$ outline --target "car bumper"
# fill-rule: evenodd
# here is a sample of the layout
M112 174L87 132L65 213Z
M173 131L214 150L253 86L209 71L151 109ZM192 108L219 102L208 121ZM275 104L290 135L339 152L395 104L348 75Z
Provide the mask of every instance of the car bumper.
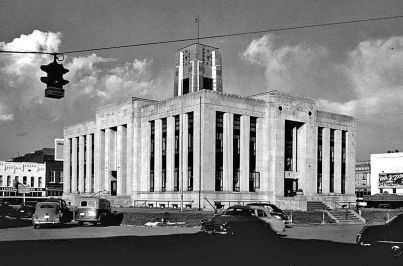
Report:
M36 225L52 224L61 224L61 222L59 221L33 221L33 224Z

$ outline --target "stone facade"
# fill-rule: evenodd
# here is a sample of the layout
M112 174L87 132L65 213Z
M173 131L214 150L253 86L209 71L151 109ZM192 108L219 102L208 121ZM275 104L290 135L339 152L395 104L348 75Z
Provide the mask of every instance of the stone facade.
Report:
M116 205L156 207L185 207L210 209L215 205L245 204L251 202L272 202L286 209L306 209L307 200L320 200L332 207L336 201L355 201L354 175L355 171L355 120L351 117L317 110L313 100L273 91L250 97L243 97L210 90L203 90L158 102L145 99L130 98L117 104L101 108L96 112L94 120L64 128L64 197L73 202L77 195L90 195L101 193Z

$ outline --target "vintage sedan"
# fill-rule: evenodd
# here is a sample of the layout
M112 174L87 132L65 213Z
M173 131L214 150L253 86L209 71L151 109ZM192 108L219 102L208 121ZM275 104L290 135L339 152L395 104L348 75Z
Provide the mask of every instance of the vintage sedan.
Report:
M33 227L36 229L37 228L44 225L60 225L64 223L63 212L62 214L61 206L56 202L41 202L36 204L36 208L32 218Z
M270 213L273 217L284 221L286 225L287 224L290 224L291 222L290 218L288 216L282 209L278 208L275 204L267 203L251 203L246 205L251 206L260 206L266 208Z
M257 206L249 206L235 205L230 207L221 215L216 215L210 219L202 220L201 231L211 234L240 234L252 230L265 228L269 231L278 233L285 231L285 225L284 221L272 217L265 207Z
M357 244L364 247L378 246L385 246L390 247L395 256L400 256L403 252L403 214L398 214L400 215L395 216L389 220L384 224L378 225L364 226L358 234L356 240Z
M18 208L16 216L20 219L21 218L32 218L36 208L37 201L26 201L26 202L22 204L20 208Z

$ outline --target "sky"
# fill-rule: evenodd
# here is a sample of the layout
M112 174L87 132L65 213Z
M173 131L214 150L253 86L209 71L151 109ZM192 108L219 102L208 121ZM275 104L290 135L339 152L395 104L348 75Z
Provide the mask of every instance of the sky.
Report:
M223 90L228 93L248 96L271 90L277 90L314 99L319 109L355 116L357 129L357 160L369 160L371 154L403 149L403 18L341 25L209 39L201 42L221 49L223 61ZM55 1L34 1L0 0L0 50L63 52L112 46L191 38L197 37L196 17L200 16L200 37L351 20L403 15L403 0L247 0L198 1L188 0ZM70 82L65 87L65 97L58 100L44 97L45 85L39 79L45 74L39 67L53 62L50 55L0 53L0 161L47 147L54 147L54 138L63 138L63 128L92 119L99 107L133 96L157 100L173 97L174 69L175 52L190 42L175 43L66 54L62 65L70 71L64 77Z

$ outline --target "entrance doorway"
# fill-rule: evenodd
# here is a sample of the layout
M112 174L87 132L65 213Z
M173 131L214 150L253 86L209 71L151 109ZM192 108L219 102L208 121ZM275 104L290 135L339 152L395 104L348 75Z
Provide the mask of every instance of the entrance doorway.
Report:
M287 197L293 197L295 196L298 189L298 179L285 178L284 181L284 196Z
M116 196L117 194L117 181L111 181L111 196Z

